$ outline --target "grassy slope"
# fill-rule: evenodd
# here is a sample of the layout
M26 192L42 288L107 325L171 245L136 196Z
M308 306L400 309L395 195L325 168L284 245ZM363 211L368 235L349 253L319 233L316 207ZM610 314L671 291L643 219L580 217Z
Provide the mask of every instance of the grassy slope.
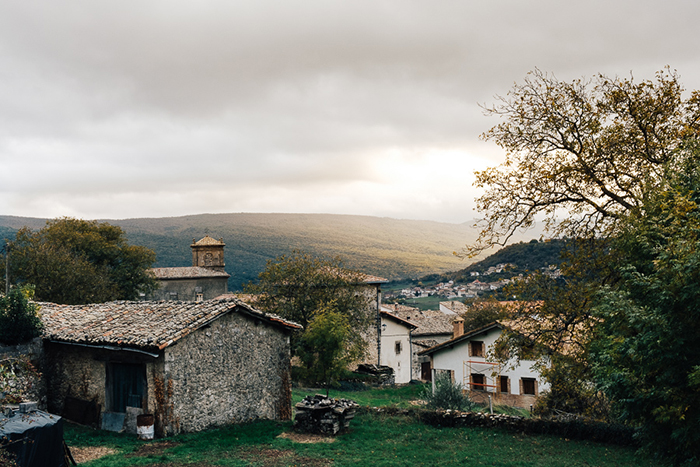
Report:
M105 221L122 227L126 232L130 242L154 249L157 254L157 266L186 266L191 264L191 252L189 246L193 238L199 239L206 233L216 238L223 238L226 243L226 271L233 276L229 285L235 290L243 283L255 279L268 260L296 249L302 249L316 254L341 256L349 267L388 278L415 277L430 273L457 270L465 264L451 253L474 239L476 232L467 225L362 216L314 214L270 214L236 213L232 214L207 214L167 218L112 220ZM0 216L0 228L17 229L24 225L40 229L46 220L40 219Z

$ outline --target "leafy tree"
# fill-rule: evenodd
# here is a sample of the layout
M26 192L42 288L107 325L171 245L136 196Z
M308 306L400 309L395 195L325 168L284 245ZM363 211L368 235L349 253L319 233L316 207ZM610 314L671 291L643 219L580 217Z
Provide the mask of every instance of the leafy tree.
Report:
M638 211L659 182L666 164L673 164L676 152L686 138L699 136L700 128L700 94L696 91L684 100L677 74L667 69L657 73L656 80L636 82L632 79L609 78L601 74L591 81L564 82L538 70L531 72L522 84L517 85L496 105L486 109L487 114L500 116L506 120L481 136L485 139L494 141L506 151L506 161L500 166L477 172L476 186L488 189L477 201L478 209L486 214L483 230L477 242L464 250L463 255L472 255L494 245L504 245L518 229L532 226L537 215L543 216L546 227L556 236L561 234L574 238L614 234L617 221L631 211Z
M10 290L8 295L4 296L0 296L0 343L7 345L16 345L30 340L41 335L43 324L38 314L38 306L34 303L30 301L33 297L33 288L29 287L15 287Z
M260 273L258 283L248 283L244 291L255 296L255 305L260 309L294 321L304 326L306 333L317 314L326 309L332 304L333 311L345 317L353 332L348 338L348 343L351 347L364 349L365 343L363 335L370 325L374 317L370 312L370 303L367 296L363 294L365 276L361 273L346 269L339 257L326 258L313 256L304 252L296 250L289 255L283 255L272 261L268 261L266 269ZM293 340L293 352L296 353L301 339L297 338Z
M601 323L594 346L596 375L601 387L616 404L623 419L642 426L642 436L647 448L675 465L696 465L700 460L700 313L698 306L700 298L700 151L695 147L682 164L668 171L668 182L655 194L647 198L639 216L629 216L619 237L617 246L623 254L621 263L622 281L616 288L608 287L601 292L596 310Z
M468 305L469 309L461 315L465 323L463 323L465 332L474 329L480 328L494 322L508 317L509 313L507 307L494 299L477 299Z
M590 347L598 321L592 318L593 297L601 286L614 286L618 278L618 252L609 242L618 235L629 217L638 217L661 183L668 168L679 168L679 149L690 139L700 134L700 93L694 92L685 99L676 73L667 69L657 73L655 80L636 81L599 75L591 81L564 82L538 70L531 72L522 84L516 85L498 104L487 109L487 113L505 119L482 136L506 149L506 161L500 166L477 173L477 185L488 190L478 201L478 208L485 213L484 228L477 242L464 249L463 256L474 254L492 246L505 244L518 229L530 227L538 215L552 234L576 239L567 243L566 260L561 267L564 279L556 282L537 274L517 283L508 293L526 302L537 300L541 303L536 314L525 307L514 316L520 334L507 333L515 351L524 342L549 363L550 381L564 381L556 372L576 381L581 388L591 376ZM561 398L553 394L551 401L571 401L569 388L562 387ZM566 402L567 407L579 405Z
M360 341L350 339L354 332L350 324L348 316L336 310L333 302L317 310L309 323L301 339L297 354L307 370L305 376L309 381L325 383L327 397L330 386L347 370L349 364L355 361L363 355L363 347Z
M11 246L10 265L10 278L22 284L33 284L37 300L66 304L76 304L102 302L119 299L129 300L138 298L140 292L148 292L157 286L156 280L148 272L155 259L155 252L144 247L129 245L121 228L109 224L70 218L61 218L48 221L45 227L35 233L26 227L19 230Z

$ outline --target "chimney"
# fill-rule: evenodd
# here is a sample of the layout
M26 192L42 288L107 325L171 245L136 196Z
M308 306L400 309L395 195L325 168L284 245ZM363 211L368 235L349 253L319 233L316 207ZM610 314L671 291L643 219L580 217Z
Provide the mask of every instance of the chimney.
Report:
M464 334L464 319L460 317L459 317L454 320L453 325L453 338L456 338Z

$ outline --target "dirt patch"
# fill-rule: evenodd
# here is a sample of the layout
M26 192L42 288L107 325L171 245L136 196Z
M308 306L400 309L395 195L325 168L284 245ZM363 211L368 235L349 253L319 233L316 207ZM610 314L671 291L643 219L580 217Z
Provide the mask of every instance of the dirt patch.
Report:
M262 467L281 467L290 465L312 467L326 467L332 465L331 461L327 459L320 459L298 456L291 450L287 450L256 448L239 452L237 456L241 459L248 461L254 461Z
M134 452L124 457L135 457L152 456L159 455L163 453L165 449L176 446L178 443L173 442L169 441L164 441L160 442L150 443L145 444L139 448Z
M278 437L291 440L295 442L304 444L321 443L333 443L336 439L333 437L325 436L314 434L308 434L292 432L285 432L278 436Z
M117 452L117 450L109 448L101 447L70 447L70 452L77 464L88 462Z

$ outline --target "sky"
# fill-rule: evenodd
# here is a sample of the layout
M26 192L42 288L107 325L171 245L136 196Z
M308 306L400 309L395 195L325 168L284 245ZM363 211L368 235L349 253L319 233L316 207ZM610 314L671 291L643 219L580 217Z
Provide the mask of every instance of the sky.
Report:
M484 115L481 106L492 104L535 68L567 81L598 74L649 80L666 65L677 71L686 90L700 89L698 26L700 3L692 0L563 2L559 0L417 1L410 0L140 1L52 1L0 2L0 215L105 219L177 216L204 213L263 212L352 214L461 223L479 216L473 200L482 193L472 186L475 171L500 164L506 155L494 144L478 137L500 121Z

